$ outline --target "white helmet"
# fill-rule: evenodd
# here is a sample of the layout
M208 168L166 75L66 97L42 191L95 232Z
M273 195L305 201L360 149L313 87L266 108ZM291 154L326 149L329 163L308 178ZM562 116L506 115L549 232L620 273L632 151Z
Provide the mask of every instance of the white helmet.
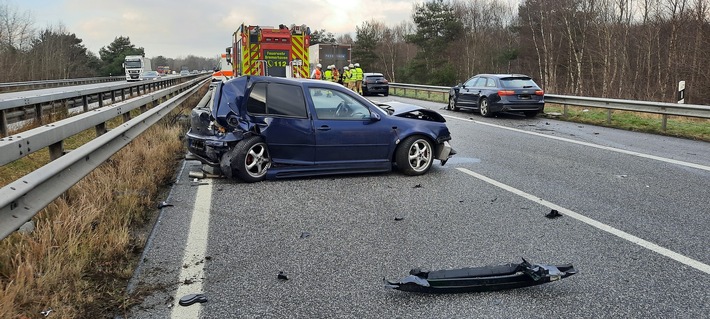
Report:
M345 70L349 70L348 66L344 66L343 69Z
M352 68L355 66L351 63L350 65L349 63L349 67Z
M355 67L360 67L359 63L355 63Z
M316 66L318 68L322 68L322 66L319 62Z

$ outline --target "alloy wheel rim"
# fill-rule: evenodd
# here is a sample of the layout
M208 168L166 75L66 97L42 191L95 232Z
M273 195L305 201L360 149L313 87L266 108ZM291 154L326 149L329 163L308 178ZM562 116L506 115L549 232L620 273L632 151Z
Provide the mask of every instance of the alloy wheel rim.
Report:
M410 167L416 171L422 171L427 168L432 159L432 151L430 145L425 140L420 139L413 143L409 151L408 158Z
M245 166L247 171L251 176L256 177L260 177L264 175L268 169L270 167L271 163L267 149L263 143L258 143L251 147L248 152L245 159Z

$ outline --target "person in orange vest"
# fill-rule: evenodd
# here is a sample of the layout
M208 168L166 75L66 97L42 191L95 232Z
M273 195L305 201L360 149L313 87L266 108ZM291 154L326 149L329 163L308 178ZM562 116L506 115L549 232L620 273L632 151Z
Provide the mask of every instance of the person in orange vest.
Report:
M333 74L333 78L332 81L336 83L338 83L340 79L340 74L337 67L334 65L332 65Z
M322 79L323 75L322 71L321 70L322 66L321 64L317 64L316 67L312 73L311 76L312 79L318 79L318 80Z

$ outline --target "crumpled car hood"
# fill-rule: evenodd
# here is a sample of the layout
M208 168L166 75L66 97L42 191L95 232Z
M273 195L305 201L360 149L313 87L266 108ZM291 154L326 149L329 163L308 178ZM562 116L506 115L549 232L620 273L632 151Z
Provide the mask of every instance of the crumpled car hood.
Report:
M404 117L409 118L413 118L438 122L446 122L445 118L435 111L415 105L403 103L402 102L390 101L391 102L380 103L389 106L389 109L393 110L392 116Z
M249 78L245 76L241 76L225 82L220 82L215 89L212 103L212 114L218 124L224 127L240 127L245 130L248 130L248 123L243 118L241 110L244 102L244 98L248 88L249 82Z

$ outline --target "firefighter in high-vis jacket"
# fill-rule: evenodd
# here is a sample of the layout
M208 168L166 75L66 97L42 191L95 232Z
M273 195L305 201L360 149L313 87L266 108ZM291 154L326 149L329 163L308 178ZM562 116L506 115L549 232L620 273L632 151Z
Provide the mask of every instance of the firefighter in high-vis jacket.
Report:
M346 88L351 89L351 71L350 71L348 66L344 66L343 69L344 70L343 73L342 78L343 80L343 84Z
M354 72L354 79L356 88L355 91L362 95L363 91L362 90L363 70L360 67L359 63L355 63L354 66L355 67Z
M333 74L331 65L329 65L328 64L327 69L324 73L324 75L323 79L327 81L332 81L333 77Z

